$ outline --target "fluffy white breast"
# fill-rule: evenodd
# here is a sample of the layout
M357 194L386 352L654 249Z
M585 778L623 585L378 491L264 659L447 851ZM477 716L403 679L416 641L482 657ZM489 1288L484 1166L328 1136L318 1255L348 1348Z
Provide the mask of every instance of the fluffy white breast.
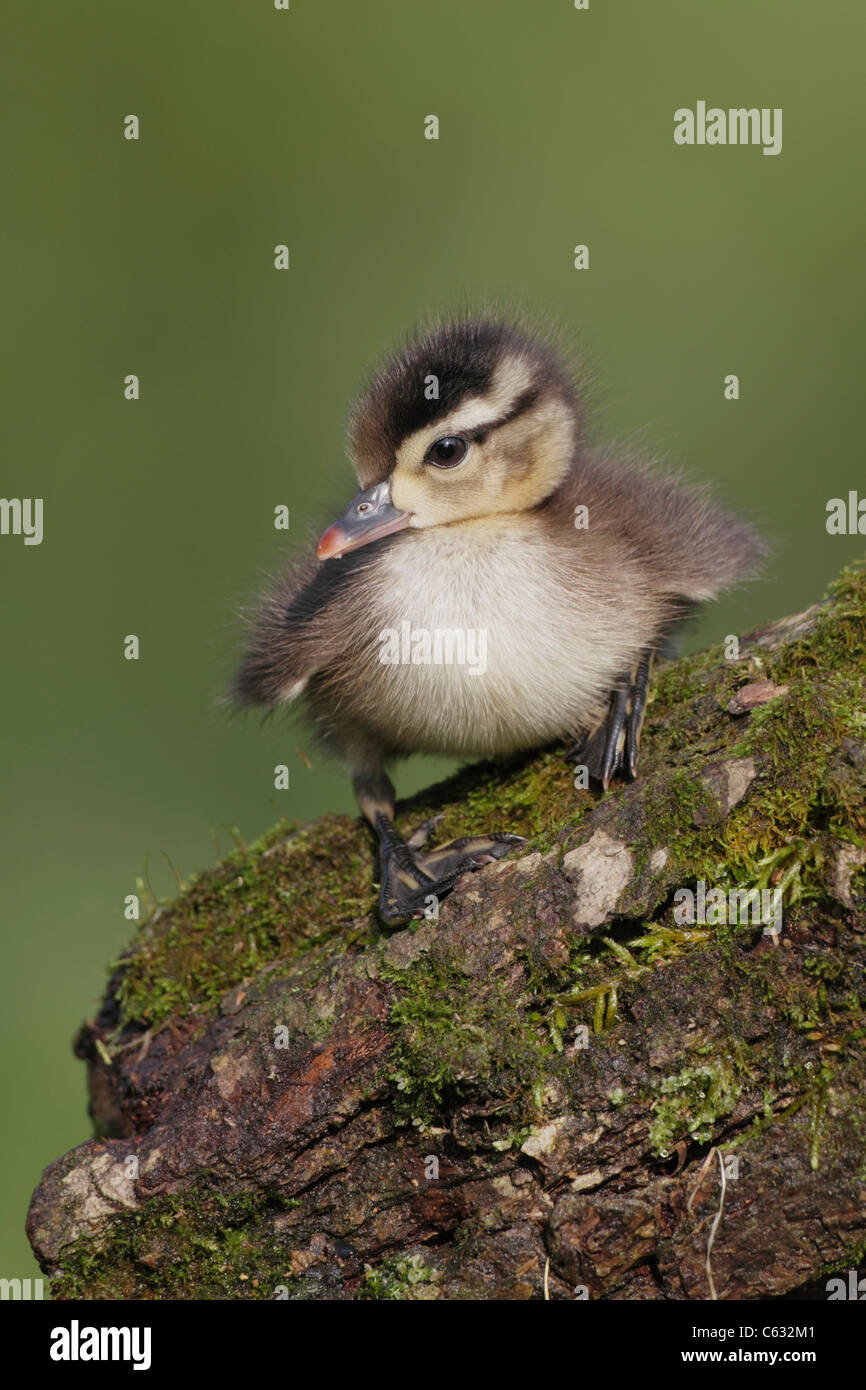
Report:
M502 516L488 523L442 527L406 534L384 550L367 585L362 639L355 647L355 657L365 668L358 683L361 716L395 741L414 750L476 756L506 753L563 737L592 721L604 706L612 683L639 645L642 636L617 622L615 595L595 590L590 575L584 591L579 591L573 557L525 521Z

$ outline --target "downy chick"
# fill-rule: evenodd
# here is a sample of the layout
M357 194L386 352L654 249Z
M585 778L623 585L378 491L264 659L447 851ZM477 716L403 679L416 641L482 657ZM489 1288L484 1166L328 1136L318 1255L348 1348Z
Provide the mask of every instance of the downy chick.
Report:
M457 841L428 854L396 835L390 764L415 752L496 758L566 739L580 741L582 760L605 788L617 772L633 779L653 654L692 607L753 572L763 546L747 525L709 502L703 490L651 470L644 461L594 449L585 442L580 395L557 355L543 340L501 321L466 319L439 325L397 354L372 380L350 413L350 452L362 490L318 542L317 552L290 570L261 602L234 688L241 703L275 706L302 698L321 741L351 772L359 806L379 839L381 870L380 912L385 922L402 922L448 891L462 872L507 852L520 838L503 833Z

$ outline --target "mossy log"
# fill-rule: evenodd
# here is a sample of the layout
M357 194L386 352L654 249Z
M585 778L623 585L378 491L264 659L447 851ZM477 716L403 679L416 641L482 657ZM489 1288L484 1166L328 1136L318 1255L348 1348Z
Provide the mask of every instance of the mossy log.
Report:
M845 570L824 602L741 638L736 658L720 646L666 665L656 677L645 726L640 779L604 795L580 789L560 747L502 767L476 766L400 807L401 828L441 815L436 838L500 827L527 835L526 847L462 880L434 919L387 934L376 924L373 839L358 820L332 816L297 831L283 823L250 849L240 848L152 913L114 974L100 1015L83 1026L75 1047L88 1064L96 1136L49 1166L33 1198L27 1230L55 1298L346 1299L357 1298L698 1300L806 1297L832 1273L859 1265L866 1245L866 712L866 570ZM780 890L782 931L758 920L683 922L681 888Z

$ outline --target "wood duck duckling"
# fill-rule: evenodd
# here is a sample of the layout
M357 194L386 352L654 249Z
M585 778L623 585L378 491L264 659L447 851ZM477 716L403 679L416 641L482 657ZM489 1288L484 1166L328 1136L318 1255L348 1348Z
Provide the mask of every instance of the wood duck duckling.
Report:
M401 351L375 375L350 414L349 447L361 490L318 542L317 551L282 578L259 605L234 690L241 703L274 706L303 697L322 744L349 768L360 808L378 836L381 862L380 914L387 923L404 922L450 889L462 872L505 854L521 838L504 833L464 839L422 854L423 834L403 841L393 826L395 792L386 768L414 752L495 759L562 740L580 739L582 762L605 789L616 774L634 778L652 659L672 629L696 605L752 572L763 545L744 523L709 502L703 490L651 470L645 461L591 448L585 441L580 394L556 352L542 338L504 322L471 318L436 326Z

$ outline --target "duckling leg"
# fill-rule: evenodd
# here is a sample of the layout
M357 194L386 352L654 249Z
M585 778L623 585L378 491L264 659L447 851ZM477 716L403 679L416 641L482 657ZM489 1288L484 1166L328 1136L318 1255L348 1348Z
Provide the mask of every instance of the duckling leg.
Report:
M648 691L655 649L646 647L633 671L620 677L611 693L608 715L585 739L579 753L593 778L600 782L606 791L612 778L622 771L629 780L636 778L640 737L645 714Z
M394 789L387 775L381 772L372 776L363 774L355 776L354 783L358 802L365 817L372 825L378 837L380 854L380 887L378 910L383 921L389 925L401 924L435 906L452 888L462 874L500 858L516 845L525 843L523 837L505 834L458 838L424 854L418 852L433 825L428 821L407 841L398 834L393 825Z

